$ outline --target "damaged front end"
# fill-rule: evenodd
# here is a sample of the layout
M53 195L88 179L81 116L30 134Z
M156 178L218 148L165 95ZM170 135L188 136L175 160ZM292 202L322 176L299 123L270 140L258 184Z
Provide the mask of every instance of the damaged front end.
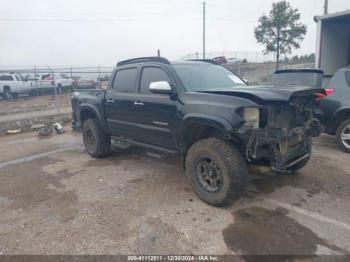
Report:
M250 109L242 108L240 114L245 121L238 132L245 145L245 155L248 162L255 163L261 163L271 166L273 170L280 172L291 172L306 164L310 157L311 151L311 137L315 137L319 136L322 130L319 121L313 117L314 105L314 100L313 95L292 98L287 102L266 103L258 108Z

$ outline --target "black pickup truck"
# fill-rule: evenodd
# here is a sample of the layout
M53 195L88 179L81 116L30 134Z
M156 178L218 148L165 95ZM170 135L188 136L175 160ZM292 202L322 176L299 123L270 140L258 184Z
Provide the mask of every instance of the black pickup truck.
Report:
M74 126L81 126L83 139L87 152L94 157L107 156L111 150L111 139L169 153L179 154L183 160L183 164L191 186L200 199L210 204L221 206L229 203L238 198L247 181L248 173L247 164L253 163L272 167L277 172L292 173L303 167L309 160L311 152L311 137L319 136L321 129L318 121L312 117L316 99L314 93L324 91L297 86L285 88L263 87L249 87L239 77L221 66L203 62L172 62L160 57L147 57L122 61L118 63L111 76L107 90L88 90L74 93L72 100Z

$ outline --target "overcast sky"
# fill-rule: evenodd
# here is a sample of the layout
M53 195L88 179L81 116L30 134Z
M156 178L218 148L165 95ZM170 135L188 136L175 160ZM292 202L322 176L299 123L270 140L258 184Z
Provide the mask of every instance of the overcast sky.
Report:
M75 65L114 65L118 60L141 56L155 55L159 47L163 56L173 59L178 59L189 53L202 52L202 0L29 0L0 0L0 65ZM274 0L206 0L207 8L207 52L238 51L261 52L262 46L256 43L253 32L259 17L264 13L268 13ZM316 24L313 20L313 16L322 14L324 0L290 0L291 5L299 9L302 16L302 21L308 26L308 32L299 50L295 50L293 54L304 54L314 52L315 48ZM342 11L350 8L350 0L329 0L329 12Z

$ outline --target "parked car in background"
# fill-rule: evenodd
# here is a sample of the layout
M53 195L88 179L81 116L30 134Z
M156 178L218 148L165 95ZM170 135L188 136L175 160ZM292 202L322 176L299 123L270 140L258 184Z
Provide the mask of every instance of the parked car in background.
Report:
M272 81L273 86L278 87L299 86L303 86L313 88L322 88L323 78L323 71L319 69L283 69L279 70L276 70Z
M78 76L74 76L72 77L73 83L73 85L75 89L93 89L98 87L99 82L96 77L90 77L86 76L84 77Z
M350 66L338 70L328 83L326 87L328 90L333 89L334 93L330 96L328 96L320 101L319 107L322 111L321 121L325 127L325 132L331 135L336 135L339 146L346 152L350 153Z
M316 88L323 87L326 95L320 93L315 93L319 98L318 107L316 111L316 116L320 121L324 127L324 132L330 135L335 135L339 146L345 151L350 153L350 66L339 70L330 80L326 86L323 86L323 71L318 69L297 69L277 70L274 76L273 83L274 87L303 85L311 88L318 87Z
M227 60L225 56L218 56L220 57L215 57L211 60L213 60L217 63L221 65L222 64L226 64L227 62Z
M21 75L17 74L4 74L0 75L0 94L6 99L10 99L14 97L17 97L18 94L32 94L35 90L31 82L25 80Z
M52 74L45 74L41 75L41 80L37 81L37 85L39 92L39 93L50 92L50 93L54 92L54 87L56 87L58 93L62 93L67 90L72 92L73 90L73 80L69 78L66 74L62 73L56 73Z

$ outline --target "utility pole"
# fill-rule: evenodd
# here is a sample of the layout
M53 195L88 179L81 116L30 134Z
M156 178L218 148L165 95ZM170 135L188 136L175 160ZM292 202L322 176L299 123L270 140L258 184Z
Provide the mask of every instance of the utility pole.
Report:
M102 66L98 65L98 76L99 84L99 88L102 89L101 73L101 67Z
M55 104L57 111L57 112L59 115L61 111L60 110L60 105L58 93L57 89L57 85L56 84L54 72L48 64L47 67L48 67L52 74L52 81L54 85L55 97Z
M39 96L39 92L37 82L38 81L37 77L36 64L34 67L34 72L35 86L36 92L35 90L37 96L38 94Z
M328 0L325 0L324 7L324 13L325 15L328 14Z
M205 1L201 4L203 4L203 59L205 59L205 51L206 53L205 48L205 13L206 5Z

